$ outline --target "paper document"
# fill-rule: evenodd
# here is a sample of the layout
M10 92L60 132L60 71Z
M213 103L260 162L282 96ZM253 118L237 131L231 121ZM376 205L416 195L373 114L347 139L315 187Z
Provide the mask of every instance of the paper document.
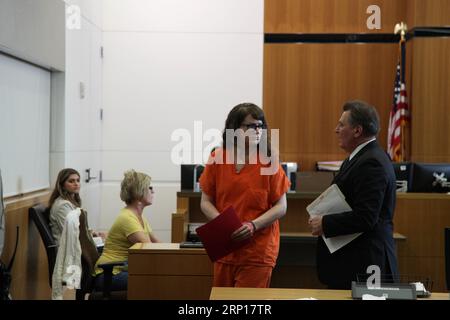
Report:
M337 185L333 184L328 188L306 208L310 216L319 215L324 215L335 214L350 211L352 210L346 201L344 196ZM350 234L327 238L323 234L322 237L330 252L333 253L341 248L363 233L356 233L354 234Z
M368 294L363 294L362 296L362 300L387 300L385 296L376 296Z
M100 237L94 237L92 238L97 248L98 247L104 246L104 243L102 238Z

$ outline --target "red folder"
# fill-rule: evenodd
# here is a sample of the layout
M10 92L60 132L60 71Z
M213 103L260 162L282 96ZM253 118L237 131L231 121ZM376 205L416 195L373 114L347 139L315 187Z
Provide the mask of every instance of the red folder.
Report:
M236 230L242 226L242 224L237 215L234 208L230 206L222 213L219 216L200 227L196 229L197 234L201 240L208 255L213 262L225 256L250 242L250 238L242 241L233 241L231 238L231 234Z

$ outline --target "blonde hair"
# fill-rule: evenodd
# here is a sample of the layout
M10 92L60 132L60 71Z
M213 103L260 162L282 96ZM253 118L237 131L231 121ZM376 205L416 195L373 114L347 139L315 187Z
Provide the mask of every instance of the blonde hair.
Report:
M137 200L141 199L146 195L149 190L151 179L151 177L144 173L138 172L134 170L129 170L124 173L124 177L121 183L121 189L120 196L121 200L125 202L128 205Z

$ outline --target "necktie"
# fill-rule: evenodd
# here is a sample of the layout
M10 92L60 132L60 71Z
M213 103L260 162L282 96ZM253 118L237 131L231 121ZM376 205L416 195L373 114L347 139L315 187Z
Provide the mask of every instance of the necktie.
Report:
M342 172L347 168L345 167L348 167L349 162L349 158L346 158L343 162L341 166L339 171Z

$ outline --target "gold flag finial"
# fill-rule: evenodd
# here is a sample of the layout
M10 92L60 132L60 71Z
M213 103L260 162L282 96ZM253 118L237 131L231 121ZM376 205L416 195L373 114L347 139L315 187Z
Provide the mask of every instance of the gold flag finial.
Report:
M405 40L405 36L408 29L406 23L402 22L395 24L394 32L395 34L399 34L399 32L401 36L401 40L403 41Z

